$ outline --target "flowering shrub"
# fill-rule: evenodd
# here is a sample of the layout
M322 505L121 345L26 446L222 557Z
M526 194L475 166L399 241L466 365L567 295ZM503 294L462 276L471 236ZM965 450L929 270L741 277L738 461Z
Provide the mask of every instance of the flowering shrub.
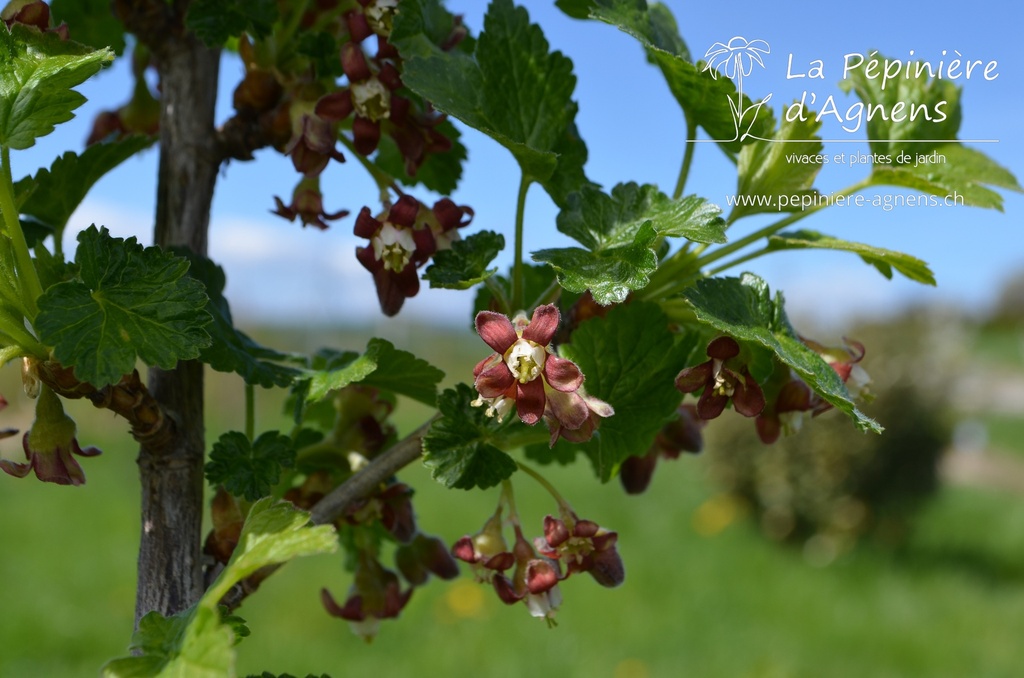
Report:
M835 410L864 432L882 431L860 408L870 344L830 348L806 339L789 323L783 296L741 265L782 249L828 249L855 253L883 273L935 284L927 264L908 255L789 226L822 210L796 208L741 237L734 222L768 210L751 201L727 213L703 196L685 194L699 133L736 163L736 185L745 197L813 196L818 165L790 167L777 147L812 156L823 148L814 117L776 120L766 97L752 104L743 81L770 51L763 40L719 42L695 63L666 7L627 0L558 0L569 17L601 20L633 36L664 77L687 121L682 167L672 192L628 180L604 189L586 177L587 146L576 124L573 65L512 0L492 0L477 34L435 0L254 0L250 2L117 0L112 15L39 0L12 0L3 12L0 33L0 362L22 361L26 397L37 399L37 419L23 441L27 461L0 460L7 475L61 484L86 482L77 458L99 453L80 446L61 399L83 398L124 418L138 444L142 494L137 623L130 654L106 665L104 676L232 674L236 641L248 634L234 610L285 562L301 556L342 550L351 577L344 599L323 587L321 606L368 639L415 601L414 588L457 576L461 560L507 604L520 603L553 626L566 581L582 573L604 588L626 582L619 534L579 515L538 467L586 459L601 482L619 475L627 492L642 493L659 461L702 449L702 426L731 408L768 444L825 410ZM305 357L259 345L235 325L225 294L226 272L206 256L214 184L227 161L250 161L266 148L288 157L297 177L266 209L298 226L281 237L316 237L316 231L344 228L362 240L350 255L369 273L383 314L397 315L422 286L475 292L474 329L485 344L442 391L443 371L381 337L362 349L326 349ZM877 154L941 149L952 159L942 169L876 165L838 197L887 182L935 194L959 191L973 207L1002 207L993 186L1020 191L1015 178L982 154L962 149L955 138L961 110L951 82L919 79L913 87L954 109L941 129L886 118L888 139L871 132ZM112 236L101 224L81 231L73 258L61 249L73 213L98 177L152 144L158 132L161 156L154 247ZM73 90L128 48L135 86L126 105L97 115L87 147L15 182L9 158L72 117L83 98ZM458 126L473 128L509 150L522 172L513 229L507 234L475 228L489 207L453 201L467 155ZM413 489L395 474L419 460L444 487L500 493L481 531L449 545L419 530ZM206 368L241 376L246 388L245 430L220 432L206 451L202 380ZM527 250L552 224L526 222L525 199L536 184L560 210L554 224L572 246ZM233 91L231 116L215 127L215 96L222 47L237 49L244 75ZM253 407L255 386L288 390L289 431L263 430ZM555 502L540 524L521 517L514 490L519 481L540 483ZM340 196L324 170L339 167L371 176L376 195ZM398 433L391 415L406 399L431 407L431 417L412 432ZM868 108L891 105L865 68L848 73L856 94ZM202 477L212 489L211 528L204 537ZM511 239L509 270L493 265L507 241Z

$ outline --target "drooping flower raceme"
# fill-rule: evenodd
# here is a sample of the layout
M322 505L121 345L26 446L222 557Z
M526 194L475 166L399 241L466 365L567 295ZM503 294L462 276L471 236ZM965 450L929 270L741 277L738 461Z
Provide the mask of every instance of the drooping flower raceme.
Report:
M579 392L585 378L576 364L555 354L549 345L559 325L560 315L556 307L549 304L537 308L528 322L522 313L511 322L505 315L484 310L476 316L476 329L481 337L495 352L477 364L474 369L475 385L480 397L472 403L477 406L487 405L487 415L502 418L515 407L518 416L526 424L534 426L543 416L552 430L552 445L560 433L565 437L582 441L590 438L596 425L595 415L604 417L615 413L609 404ZM565 436L562 431L580 432L579 436Z

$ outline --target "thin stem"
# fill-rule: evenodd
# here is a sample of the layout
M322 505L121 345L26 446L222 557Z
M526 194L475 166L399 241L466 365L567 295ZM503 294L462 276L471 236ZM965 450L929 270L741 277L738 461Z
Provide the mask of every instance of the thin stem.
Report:
M382 198L382 202L385 202L389 191L393 191L400 196L404 193L397 184L394 177L380 169L361 154L357 152L352 141L344 134L339 133L338 138L344 147L349 150L351 155L363 166L373 179L381 192Z
M519 469L537 481L556 501L560 507L567 507L568 503L551 483L538 472L522 462L517 462Z
M531 181L525 174L521 178L517 199L515 226L515 244L512 286L512 294L511 307L513 311L526 310L523 306L525 299L525 281L523 269L523 229L526 198Z
M709 277L716 275L728 269L757 258L772 251L768 246L726 262L711 270L705 274Z
M255 402L254 387L252 384L246 383L244 388L245 392L245 435L250 441L254 441L255 421Z
M561 288L556 279L554 280L537 298L532 305L534 308L541 305L554 302L560 294Z
M370 495L377 487L400 469L418 458L422 452L422 439L440 415L435 415L406 437L373 459L368 464L329 493L313 506L311 512L311 521L316 524L324 524L331 523L341 515L356 501Z
M687 117L687 128L686 145L681 167L673 194L673 200L679 200L682 196L693 158L696 145L693 141L695 140L697 127L695 122Z
M514 489L510 480L506 478L502 480L502 496L509 508L509 522L516 526L519 526L519 518L514 495Z
M804 210L792 214L729 244L723 246L699 258L696 263L699 269L753 243L770 236L782 229L796 222L833 204L838 197L850 195L871 185L870 179L865 179L837 192L833 193L825 200Z
M492 294L494 298L498 303L501 312L511 317L512 311L507 296L501 286L497 283L493 277L485 279L484 284Z
M19 319L4 312L0 312L0 331L25 350L44 360L48 357L49 353L47 349L25 328L23 322L19 322Z
M24 286L23 293L31 322L38 312L37 300L42 294L42 288L20 224L18 211L14 201L13 186L10 163L10 149L4 145L0 154L0 211L2 211L5 226L12 243L20 281Z

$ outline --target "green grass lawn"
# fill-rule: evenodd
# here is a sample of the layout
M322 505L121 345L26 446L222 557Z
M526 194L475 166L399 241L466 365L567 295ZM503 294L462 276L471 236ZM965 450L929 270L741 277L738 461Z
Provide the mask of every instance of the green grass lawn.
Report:
M601 486L554 468L549 475L582 515L618 530L628 575L624 587L605 591L583 576L562 584L564 601L555 630L529 617L524 606L504 607L492 592L464 578L419 589L399 620L386 622L372 645L357 640L342 621L330 618L319 608L318 591L324 585L342 597L350 584L336 555L298 561L272 577L240 611L254 633L239 646L239 675L266 670L296 674L366 675L386 669L389 675L521 676L539 671L552 675L629 677L654 676L1019 676L1019 630L1024 627L1024 504L1015 497L948 488L925 510L913 539L901 552L861 548L824 569L809 565L799 550L766 542L747 521L723 515L711 522L719 531L695 528L695 517L714 509L700 459L687 458L661 467L647 496L625 497L616 484ZM136 501L132 448L122 442L88 465L89 484L78 489L1 479L0 590L0 676L92 676L105 660L124 651L132 627ZM479 528L497 498L494 492L446 491L432 483L423 469L415 466L402 476L416 486L422 528L451 540ZM516 481L522 515L537 531L552 502L525 478Z

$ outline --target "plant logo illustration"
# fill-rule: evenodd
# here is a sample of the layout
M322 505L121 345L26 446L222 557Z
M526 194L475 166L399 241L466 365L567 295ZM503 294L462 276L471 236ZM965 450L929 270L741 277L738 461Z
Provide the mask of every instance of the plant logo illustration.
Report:
M742 36L734 36L727 43L715 42L704 54L706 61L703 70L709 72L716 79L719 72L736 81L737 95L735 103L729 98L730 108L735 126L735 136L730 141L742 141L748 137L750 129L757 118L757 111L772 98L770 93L757 102L744 107L743 94L743 79L752 74L755 63L764 69L763 55L770 54L770 47L766 41L759 39L749 41ZM743 129L743 119L750 113L750 120Z

